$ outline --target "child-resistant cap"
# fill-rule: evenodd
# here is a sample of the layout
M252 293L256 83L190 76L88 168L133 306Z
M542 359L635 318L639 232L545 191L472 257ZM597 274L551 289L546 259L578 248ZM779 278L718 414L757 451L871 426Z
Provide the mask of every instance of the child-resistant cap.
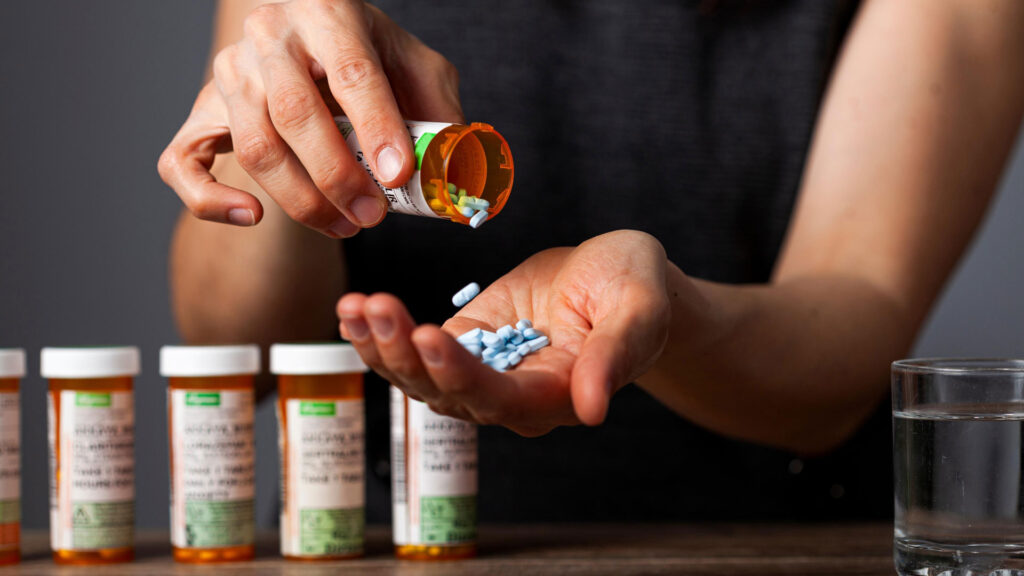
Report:
M140 355L138 347L49 348L42 348L40 370L43 378L68 378L72 379L83 378L100 378L124 376L137 376L140 370Z
M351 344L335 343L307 343L305 344L273 344L270 349L270 370L272 374L287 375L310 375L356 373L368 372L368 368Z
M257 345L235 345L233 346L163 346L160 351L160 375L166 377L207 377L241 375L252 375L260 373L260 351Z
M0 349L0 378L19 378L24 377L26 369L25 352L23 349Z

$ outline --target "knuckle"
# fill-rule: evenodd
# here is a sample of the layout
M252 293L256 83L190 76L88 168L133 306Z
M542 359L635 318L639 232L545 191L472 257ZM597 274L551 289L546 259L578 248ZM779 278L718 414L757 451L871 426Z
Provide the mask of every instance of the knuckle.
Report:
M238 55L238 47L235 45L231 45L217 52L214 58L212 65L212 70L215 77L222 80L230 78L234 76Z
M327 228L337 216L337 211L325 202L322 197L316 198L309 197L301 199L289 204L286 211L292 219L309 227L318 230ZM392 367L379 366L379 368L384 369L389 373L393 373Z
M277 89L269 104L269 112L276 125L285 130L293 130L303 125L311 119L316 112L316 103L311 92L300 86L287 86Z
M353 86L366 84L373 76L376 69L376 63L368 56L364 54L356 55L350 54L339 57L335 62L332 70L333 76L339 80L344 86Z
M269 136L261 131L253 131L242 135L234 143L234 150L238 164L248 172L261 171L274 164L278 156L277 149Z
M157 169L159 174L164 182L170 185L172 177L176 171L178 165L176 156L169 145L161 154L157 163Z
M283 23L281 7L275 4L264 4L254 9L243 21L243 30L245 36L255 41L270 39L278 37Z

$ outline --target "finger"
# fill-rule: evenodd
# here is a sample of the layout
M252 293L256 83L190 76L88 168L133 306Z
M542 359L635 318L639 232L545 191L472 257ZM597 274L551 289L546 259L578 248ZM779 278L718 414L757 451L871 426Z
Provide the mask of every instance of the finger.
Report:
M443 56L422 43L419 39L403 30L378 8L371 5L366 5L372 21L371 34L382 63L401 111L405 118L441 122L464 123L465 120L458 93L459 79L456 67ZM394 47L389 50L382 47Z
M316 3L317 15L302 22L316 22L316 26L300 25L298 30L315 60L323 69L333 96L351 121L367 160L378 181L388 187L397 187L406 183L416 168L412 142L391 88L371 39L367 24L368 20L363 1ZM334 23L325 26L324 21Z
M158 162L158 170L162 179L176 192L189 211L200 219L243 226L255 225L263 216L263 207L255 197L244 191L218 183L209 171L217 154L228 149L229 133L223 101L211 82L201 90L194 107L185 123L162 154Z
M375 294L366 299L364 306L364 310L376 348L377 354L389 373L397 378L396 384L408 393L418 396L433 404L446 405L452 402L443 398L440 390L429 377L410 339L411 334L415 328L415 323L400 300L389 294Z
M292 219L330 237L341 238L352 236L359 230L316 188L305 169L277 132L269 116L261 77L255 65L253 49L243 41L243 47L226 49L218 54L214 62L214 72L216 85L225 103L235 156L239 164L281 207Z
M369 227L379 223L386 213L386 204L383 195L356 160L341 135L309 72L310 63L296 56L300 49L287 45L287 40L267 32L253 32L252 42L259 55L259 67L263 83L266 87L269 116L276 130L301 162L318 190L353 223L363 227Z
M367 320L364 312L367 296L360 293L348 293L341 298L335 308L340 321L340 330L343 337L350 341L368 367L390 382L394 382L395 378L386 368L379 354ZM416 400L423 400L417 396Z

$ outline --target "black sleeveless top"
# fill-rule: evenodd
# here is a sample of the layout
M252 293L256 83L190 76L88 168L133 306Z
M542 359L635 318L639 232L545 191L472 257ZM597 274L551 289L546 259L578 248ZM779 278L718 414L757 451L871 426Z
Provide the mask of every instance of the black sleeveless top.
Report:
M857 5L849 1L538 0L449 2L382 0L375 2L397 22L450 59L459 68L466 119L493 124L509 141L516 165L514 192L501 215L478 230L432 219L395 215L344 244L353 291L388 291L405 300L418 322L442 322L451 314L450 295L470 280L486 285L538 250L572 244L611 230L629 228L647 231L662 241L670 258L690 276L730 283L767 282L788 223L819 105L836 55ZM846 445L829 456L810 459L722 437L691 424L632 385L615 395L606 425L596 428L563 428L537 439L525 439L497 426L480 429L480 517L482 521L731 520L887 517L892 511L889 422L883 409ZM373 375L368 382L368 521L381 523L389 518L388 409L386 384Z

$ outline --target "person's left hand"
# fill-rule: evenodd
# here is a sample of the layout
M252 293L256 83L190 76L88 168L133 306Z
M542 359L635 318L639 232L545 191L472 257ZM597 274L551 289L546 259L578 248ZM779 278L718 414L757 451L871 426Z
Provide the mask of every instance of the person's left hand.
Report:
M579 424L597 425L604 419L612 393L650 369L665 347L671 312L666 289L667 260L663 247L653 236L635 231L617 231L590 239L577 247L551 249L536 254L492 284L441 327L426 325L417 327L403 304L392 295L348 293L337 304L341 335L351 341L367 364L412 398L426 402L435 412L483 424L500 424L522 435L541 435L560 425ZM551 345L525 357L518 366L500 374L464 349L454 338L476 326L493 331L504 324L513 324L525 317L550 338Z

